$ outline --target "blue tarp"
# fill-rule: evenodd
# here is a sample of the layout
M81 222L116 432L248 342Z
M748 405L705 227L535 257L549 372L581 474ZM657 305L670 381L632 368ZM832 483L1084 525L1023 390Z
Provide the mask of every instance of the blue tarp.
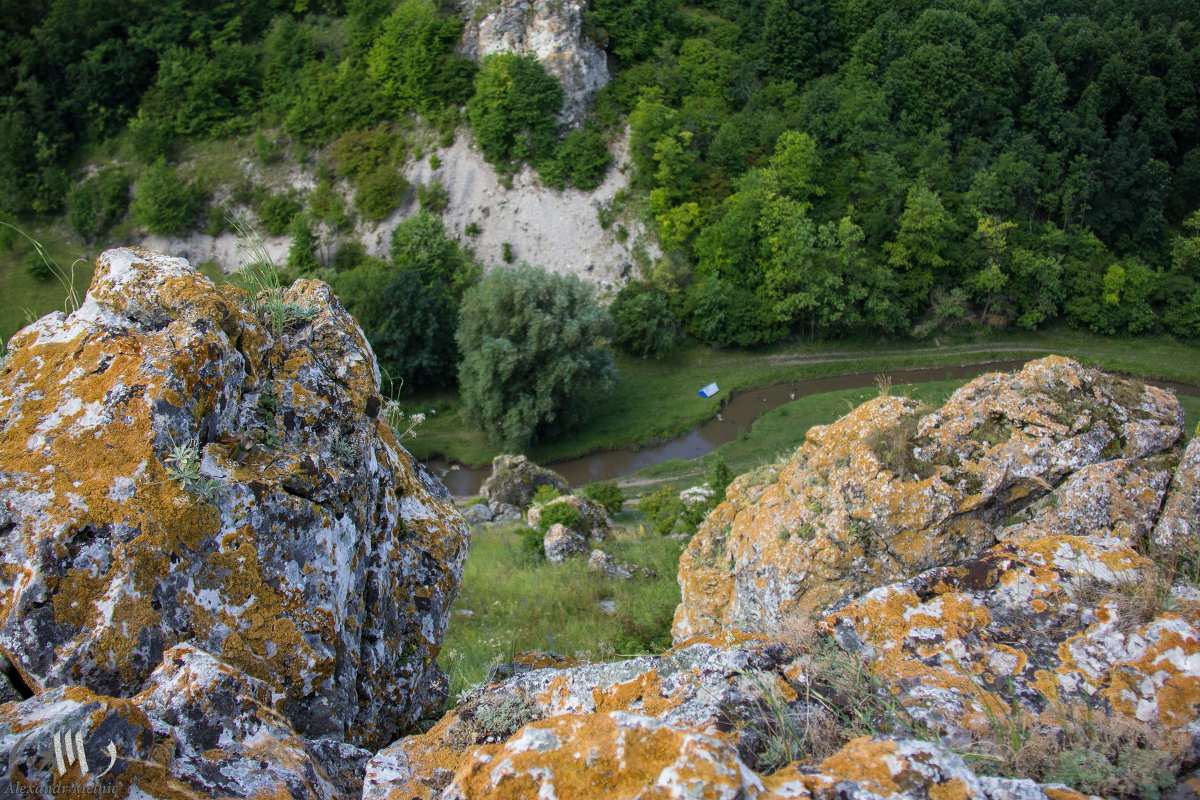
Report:
M697 393L701 396L707 398L714 396L719 391L717 383L713 382L703 388Z

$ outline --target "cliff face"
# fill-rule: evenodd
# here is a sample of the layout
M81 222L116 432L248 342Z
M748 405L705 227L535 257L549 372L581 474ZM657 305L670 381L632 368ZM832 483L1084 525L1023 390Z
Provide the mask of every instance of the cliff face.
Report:
M605 52L582 33L583 13L587 3L582 0L466 0L460 7L466 22L461 50L464 56L477 60L494 53L533 54L549 74L558 79L564 91L564 106L559 118L562 125L576 126L582 124L587 104L610 79Z
M55 691L93 708L132 703L142 720L127 743L133 752L172 729L177 741L205 742L190 736L164 686L177 681L202 697L208 684L241 697L282 736L307 752L306 738L381 747L416 718L440 706L446 682L435 661L461 577L469 533L442 486L401 448L381 411L378 368L360 329L324 283L302 280L283 292L278 325L235 287L216 287L182 260L147 251L122 249L102 254L87 300L74 314L51 314L14 336L0 383L0 648L36 696L22 703L27 714ZM10 751L23 724L0 714L0 736ZM251 736L232 713L233 740ZM175 661L164 657L177 645L190 648ZM180 678L180 669L208 677ZM87 717L99 726L108 712ZM199 778L198 791L216 790Z

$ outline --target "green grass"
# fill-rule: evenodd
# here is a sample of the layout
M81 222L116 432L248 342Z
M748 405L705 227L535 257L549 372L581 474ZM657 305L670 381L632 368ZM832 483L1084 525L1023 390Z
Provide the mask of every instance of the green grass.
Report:
M670 623L680 596L676 576L682 543L653 534L635 512L624 512L617 517L618 528L602 548L621 562L653 567L659 578L615 583L588 571L586 555L557 565L536 561L521 544L518 524L475 528L459 597L453 610L472 610L474 617L452 614L439 661L451 678L451 697L485 678L491 664L511 659L514 654L529 650L549 650L590 660L664 650L670 646ZM617 612L609 614L598 609L601 600L615 600Z
M6 342L15 332L48 313L55 311L71 310L64 305L67 295L65 287L56 278L38 279L26 273L23 263L27 255L34 251L33 245L18 234L11 248L0 252L0 285L6 300L0 307L0 339ZM94 268L94 259L98 252L86 246L63 226L35 227L14 223L25 230L27 234L42 244L51 260L55 261L69 280L74 262L74 287L81 301L90 283Z
M742 391L791 380L857 372L875 372L1017 358L1036 358L1054 352L1114 371L1200 384L1200 346L1184 344L1165 336L1136 339L1109 339L1075 331L1058 330L995 341L946 343L941 349L920 343L890 342L811 344L786 344L762 350L712 349L691 343L672 357L658 360L617 356L621 382L598 406L584 428L555 441L537 444L526 454L541 463L678 436L717 414L720 399L732 391ZM466 464L485 465L501 451L462 419L459 401L449 393L416 396L404 402L412 411L436 406L438 416L423 425L411 449L419 459L439 454ZM697 389L716 379L723 392L714 399L699 398ZM824 358L824 363L796 363Z

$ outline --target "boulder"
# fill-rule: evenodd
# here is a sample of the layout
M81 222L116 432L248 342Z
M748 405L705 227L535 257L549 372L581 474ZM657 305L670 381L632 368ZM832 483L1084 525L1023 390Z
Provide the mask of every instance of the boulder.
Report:
M477 525L487 523L493 521L493 514L487 503L473 503L464 507L460 510L464 521L470 525Z
M493 458L492 473L481 488L481 494L496 513L496 504L506 504L522 508L528 507L532 502L533 495L539 486L548 485L559 491L565 490L568 485L565 479L556 473L532 463L523 455L500 455Z
M657 577L657 572L653 569L638 565L618 563L614 557L598 549L594 549L589 557L588 567L589 571L595 571L603 573L608 580L615 580L628 581L637 578L647 578L652 579Z
M186 644L169 649L145 690L129 700L98 695L81 686L60 686L22 702L0 706L0 754L13 769L10 774L14 790L24 796L49 798L71 793L96 793L99 787L118 797L244 798L274 796L329 799L352 797L356 787L352 781L342 792L328 776L327 767L311 745L294 731L285 718L273 709L272 688ZM55 738L64 754L64 772L57 771ZM63 739L82 743L83 757Z
M806 441L776 479L762 486L741 477L726 490L727 499L709 514L681 558L679 576L683 596L672 628L676 640L729 627L755 631L775 631L791 616L809 616L838 601L986 551L1002 538L1005 522L1081 469L1119 459L1139 460L1131 475L1148 481L1152 496L1138 502L1114 485L1094 492L1097 506L1102 494L1127 509L1131 524L1145 530L1178 453L1173 449L1182 431L1182 409L1172 393L1091 371L1068 359L1055 356L1031 362L1015 375L993 373L976 378L957 391L940 410L928 411L910 399L884 396L863 404L837 422L809 429ZM1082 525L1091 501L1084 499L1075 519Z
M570 557L585 552L587 545L587 540L571 529L561 524L555 524L550 526L543 538L543 547L547 561L556 564L561 563Z
M522 521L521 511L517 506L506 503L497 502L489 505L492 515L492 523L503 523Z
M1186 449L1170 486L1162 513L1159 517L1153 531L1153 542L1160 550L1200 552L1200 437L1194 437Z
M0 379L0 557L0 649L35 693L63 690L126 699L153 688L153 674L171 648L184 641L266 686L271 706L299 735L377 747L442 702L447 681L435 662L466 557L470 533L441 484L403 449L383 416L376 361L360 329L325 283L301 280L282 292L273 320L270 297L251 298L233 286L215 286L185 261L149 251L119 248L101 255L89 293L77 312L44 316L9 340L10 360Z
M579 522L571 526L575 531L586 538L593 544L603 543L612 527L612 523L607 511L603 505L589 499L572 495L566 495L555 498L544 505L535 505L530 507L526 515L528 524L532 527L537 527L545 510L555 505L563 504L574 508L579 517Z

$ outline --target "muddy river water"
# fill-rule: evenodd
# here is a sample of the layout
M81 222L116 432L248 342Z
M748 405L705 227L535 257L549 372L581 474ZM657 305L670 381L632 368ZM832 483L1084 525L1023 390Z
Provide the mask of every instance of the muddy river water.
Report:
M802 396L875 386L877 371L819 378L800 379L763 388L733 393L723 404L718 416L678 437L652 445L628 447L546 464L576 486L598 481L618 479L649 466L673 459L695 459L736 438L742 430L747 430L765 413ZM1014 370L1026 363L1027 358L945 367L886 371L895 385L977 377L988 372ZM438 475L454 496L474 496L490 473L490 467L476 468L452 464L440 459L430 459L425 464ZM1200 387L1166 381L1152 380L1146 382L1160 387L1174 389L1180 394L1200 395Z

